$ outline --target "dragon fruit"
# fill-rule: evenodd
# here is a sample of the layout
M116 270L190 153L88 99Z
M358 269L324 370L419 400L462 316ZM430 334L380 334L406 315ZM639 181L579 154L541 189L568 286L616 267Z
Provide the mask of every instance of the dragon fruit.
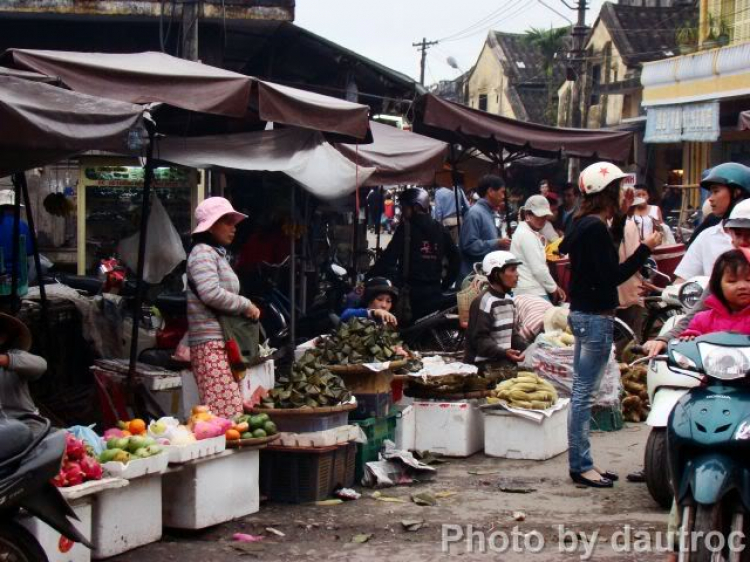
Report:
M103 474L103 470L99 462L92 457L87 455L78 463L83 473L86 480L98 480L102 478Z
M68 483L65 472L62 469L52 480L52 484L57 487L64 487L68 486Z
M72 434L68 433L66 435L66 454L67 458L73 461L81 460L87 453L86 448L83 441L76 439Z
M74 486L83 483L84 479L84 474L82 469L79 463L75 462L70 462L62 468L66 479L69 486Z
M210 422L200 421L193 426L193 432L197 440L202 440L216 437L225 433L222 424L218 424Z
M104 433L104 440L107 441L112 438L123 438L124 436L123 431L118 428L109 428Z

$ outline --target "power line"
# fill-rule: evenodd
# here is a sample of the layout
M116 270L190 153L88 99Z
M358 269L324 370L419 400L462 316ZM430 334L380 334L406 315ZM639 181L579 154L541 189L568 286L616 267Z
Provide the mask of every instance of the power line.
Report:
M455 37L463 34L471 30L475 29L491 19L504 9L504 7L500 7L478 21L471 25L459 31L442 38L437 41L446 41ZM512 2L514 0L507 0Z
M510 0L504 13L497 18L484 22L484 25L470 32L455 36L449 39L444 40L443 42L447 42L460 41L474 36L481 33L485 33L489 30L503 22L508 20L516 16L524 10L527 6L531 4L532 0L526 0L526 4L523 4L524 0Z

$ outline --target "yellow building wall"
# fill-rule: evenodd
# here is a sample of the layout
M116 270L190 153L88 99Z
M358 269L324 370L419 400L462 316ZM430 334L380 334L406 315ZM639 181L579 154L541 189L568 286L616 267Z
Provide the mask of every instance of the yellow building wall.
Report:
M586 47L588 53L592 53L587 61L590 69L593 65L599 64L602 68L601 77L601 84L607 83L607 70L609 73L608 82L612 83L623 80L628 70L615 46L609 31L603 23L599 20L590 37ZM624 116L623 112L624 96L610 94L600 98L600 104L590 106L587 124L588 128L600 128L600 116L603 109L602 104L606 98L607 110L605 126L612 126L620 124ZM608 45L611 45L611 54L608 65L605 51Z
M487 95L487 111L496 114L511 118L517 119L508 98L507 87L507 78L501 63L496 53L486 42L468 81L468 105L473 108L479 108L479 95Z

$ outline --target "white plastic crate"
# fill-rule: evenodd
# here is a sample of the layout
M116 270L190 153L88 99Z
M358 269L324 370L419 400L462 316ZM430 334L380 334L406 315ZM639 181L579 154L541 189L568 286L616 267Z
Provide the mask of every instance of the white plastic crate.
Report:
M131 479L137 478L149 474L159 474L165 471L169 463L169 456L166 451L162 452L153 456L141 459L135 459L131 460L127 463L115 462L107 462L102 465L106 474L116 478Z
M244 403L253 406L260 403L262 397L275 387L275 365L273 360L269 360L248 369L244 378L240 384Z
M400 414L397 418L396 426L395 443L397 448L403 450L416 450L416 412L414 406L408 405L406 406L395 406L400 410Z
M57 531L39 519L29 514L23 514L20 519L20 523L32 533L44 550L50 562L87 562L91 560L91 550L79 543L74 543ZM71 519L72 524L90 541L92 534L92 496L102 490L123 487L129 485L125 479L109 479L97 480L66 488L60 488L60 492L66 499L78 517L78 521Z
M223 435L217 437L196 441L184 446L170 446L164 447L165 451L169 458L168 460L169 464L179 464L217 454L223 452L226 448L226 437Z
M416 435L415 440L415 449L421 451L429 451L447 456L460 457L467 457L482 450L484 445L484 422L482 414L478 407L481 402L476 400L463 400L458 402L414 401Z
M491 410L485 411L484 424L485 448L485 455L512 459L547 460L568 450L567 423L569 404L560 410L555 412L540 423L515 415L503 410Z
M150 474L139 478L131 479L127 487L104 491L96 495L93 502L92 535L93 550L91 554L93 559L107 558L160 540L162 535L162 474Z
M244 448L225 451L221 454L189 462L171 469L165 474L162 499L164 527L183 529L202 529L255 513L259 510L259 449Z

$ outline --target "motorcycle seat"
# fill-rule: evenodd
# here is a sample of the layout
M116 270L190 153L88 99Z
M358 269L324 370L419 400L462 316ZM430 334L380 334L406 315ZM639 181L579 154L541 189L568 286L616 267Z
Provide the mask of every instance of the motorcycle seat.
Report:
M182 293L180 294L160 295L156 297L155 302L156 307L163 313L170 314L186 314L187 310L187 299L186 294Z
M33 434L31 429L25 424L17 420L11 419L0 419L0 462L13 457L21 453L29 446L33 439Z

